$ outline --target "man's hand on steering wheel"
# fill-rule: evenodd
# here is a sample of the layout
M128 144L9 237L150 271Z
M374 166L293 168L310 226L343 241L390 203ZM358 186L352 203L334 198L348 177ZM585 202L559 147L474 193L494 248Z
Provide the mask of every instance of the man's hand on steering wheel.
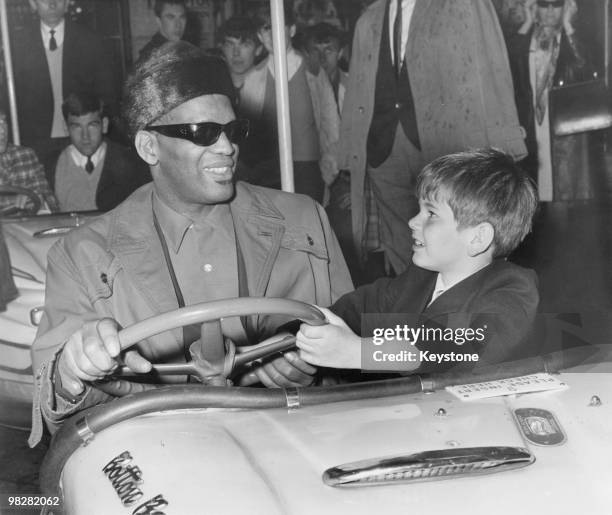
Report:
M258 382L269 388L279 388L302 386L309 386L313 384L317 368L300 359L296 351L290 351L284 353L282 356L267 360L260 364L254 364L249 372L243 375L236 383L240 386L249 386Z
M120 353L120 345L118 337L118 327L116 322L109 318L87 322L67 340L58 359L55 373L59 375L62 388L77 397L85 388L84 381L96 381L104 378L114 371L119 364L117 360ZM151 369L151 363L140 355L136 350L128 350L123 357L124 364L133 371L137 373L148 373Z

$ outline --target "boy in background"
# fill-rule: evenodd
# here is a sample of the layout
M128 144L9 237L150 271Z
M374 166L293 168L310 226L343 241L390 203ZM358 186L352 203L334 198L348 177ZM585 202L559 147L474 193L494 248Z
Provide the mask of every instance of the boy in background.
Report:
M234 16L226 21L220 30L221 38L221 50L227 64L234 86L238 91L242 87L246 76L255 65L257 59L260 55L262 51L262 47L257 35L257 28L253 20L247 17Z
M408 222L414 239L412 266L395 278L383 278L343 296L325 312L331 324L315 327L302 324L297 340L301 358L315 365L353 369L363 369L361 337L367 338L384 328L394 327L398 321L410 319L414 328L431 328L461 330L462 339L413 340L414 350L442 354L477 354L479 362L496 363L520 358L530 353L529 338L539 301L535 272L510 263L505 259L529 233L537 204L537 196L533 183L508 155L498 150L488 149L451 154L435 160L423 169L417 183L420 212ZM435 362L420 359L421 353L415 352L416 359L402 364L402 372L439 372L454 366L453 361ZM473 336L466 342L465 334ZM467 360L456 358L464 365ZM369 341L364 339L364 350Z
M344 98L348 82L348 73L342 68L340 64L344 38L344 33L334 26L325 22L321 22L313 26L307 28L305 32L305 53L310 60L310 67L314 69L320 67L325 71L332 86L339 113L341 116Z
M179 41L183 39L187 22L187 9L185 4L185 0L155 0L153 8L158 29L151 39L139 52L138 61L142 61L149 57L152 52L157 48L170 41Z
M284 4L288 83L295 192L309 195L318 202L322 202L324 194L324 179L335 177L337 170L335 154L339 131L339 118L330 83L322 69L317 76L308 72L304 58L293 48L291 40L297 31L291 1L285 0ZM271 16L268 8L262 8L258 20L258 37L269 56L253 68L246 77L240 93L240 105L239 112L251 122L252 131L248 143L241 151L241 158L252 170L249 182L280 189L280 177L278 153L278 132L277 127Z

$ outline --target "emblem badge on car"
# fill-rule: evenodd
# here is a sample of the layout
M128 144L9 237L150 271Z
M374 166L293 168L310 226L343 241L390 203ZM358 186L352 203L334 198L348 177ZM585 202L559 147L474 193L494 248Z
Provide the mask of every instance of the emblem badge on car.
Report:
M536 408L519 408L513 411L519 428L527 440L535 445L550 446L559 445L565 442L565 435L559 423L553 414L547 410Z

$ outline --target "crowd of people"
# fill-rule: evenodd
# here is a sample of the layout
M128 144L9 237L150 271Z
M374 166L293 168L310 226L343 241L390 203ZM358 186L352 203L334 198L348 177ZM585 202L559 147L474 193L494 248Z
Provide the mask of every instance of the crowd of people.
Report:
M416 313L422 323L446 326L450 313L471 312L470 327L484 322L480 314L495 312L486 342L463 347L491 364L529 354L528 339L539 301L534 273L504 261L529 232L538 200L588 197L588 186L572 182L548 127L548 97L560 75L567 82L591 74L574 28L575 0L526 0L524 21L513 34L503 33L491 1L376 0L364 10L356 25L351 46L343 30L324 22L298 29L290 0L284 11L293 164L296 194L281 192L270 10L262 7L255 17L232 17L219 28L218 50L206 52L183 41L187 9L182 0L157 0L153 6L159 30L141 51L121 96L113 91L112 68L97 35L65 19L67 0L29 0L40 20L15 37L15 77L24 148L8 144L6 118L0 116L0 178L35 191L48 211L97 210L108 212L61 240L49 253L45 311L33 349L36 390L33 443L42 435L42 417L52 429L76 411L112 399L114 390L99 384L114 374L120 362L138 373L149 373L152 363L185 361L186 349L200 335L191 328L155 336L122 354L117 337L118 329L158 313L201 302L239 296L287 297L327 307L328 326L302 328L297 335L297 349L228 375L226 367L212 375L211 384L262 384L268 387L308 386L322 380L321 367L361 369L359 340L371 335L372 327L363 324L362 313L378 314L375 325L384 324L386 313ZM225 342L209 356L232 355L237 347L273 334L283 323L272 315L227 322ZM116 118L120 104L131 149L109 139L109 120ZM562 142L575 155L584 135ZM415 363L412 370L430 371L426 363ZM353 286L384 277L353 292Z
M512 27L502 32L492 2L452 2L426 7L424 2L387 0L377 0L365 8L355 27L352 43L340 27L324 22L298 27L291 1L285 1L285 31L295 192L308 195L325 206L355 281L359 284L381 276L400 274L411 261L412 241L402 236L417 208L415 176L425 163L452 151L489 146L503 149L520 161L537 183L540 201L591 199L596 188L590 173L575 173L576 168L588 170L593 137L588 133L551 138L548 103L550 89L589 78L594 73L574 24L577 10L575 0L526 0ZM2 153L2 183L32 189L46 211L87 209L110 210L151 178L144 164L121 136L120 115L121 92L116 91L111 62L98 35L66 18L67 0L29 0L38 20L16 32L12 43L22 148L11 144ZM218 48L208 52L223 57L234 83L237 115L250 121L249 137L242 145L236 179L267 187L280 188L279 158L270 8L259 8L255 16L234 16L218 28ZM152 5L158 30L138 53L136 65L165 43L183 40L188 10L183 0L158 0ZM14 205L14 199L3 196L0 206ZM20 207L30 207L31 200L19 199Z

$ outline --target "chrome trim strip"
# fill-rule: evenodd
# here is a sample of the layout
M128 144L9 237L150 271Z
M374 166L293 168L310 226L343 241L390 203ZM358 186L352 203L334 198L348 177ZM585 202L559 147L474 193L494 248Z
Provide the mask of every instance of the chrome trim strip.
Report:
M413 454L364 460L345 464L330 468L325 471L322 478L325 484L336 487L354 487L402 483L486 474L496 472L524 467L534 462L535 458L526 448L498 446L494 447L455 448L426 451Z

